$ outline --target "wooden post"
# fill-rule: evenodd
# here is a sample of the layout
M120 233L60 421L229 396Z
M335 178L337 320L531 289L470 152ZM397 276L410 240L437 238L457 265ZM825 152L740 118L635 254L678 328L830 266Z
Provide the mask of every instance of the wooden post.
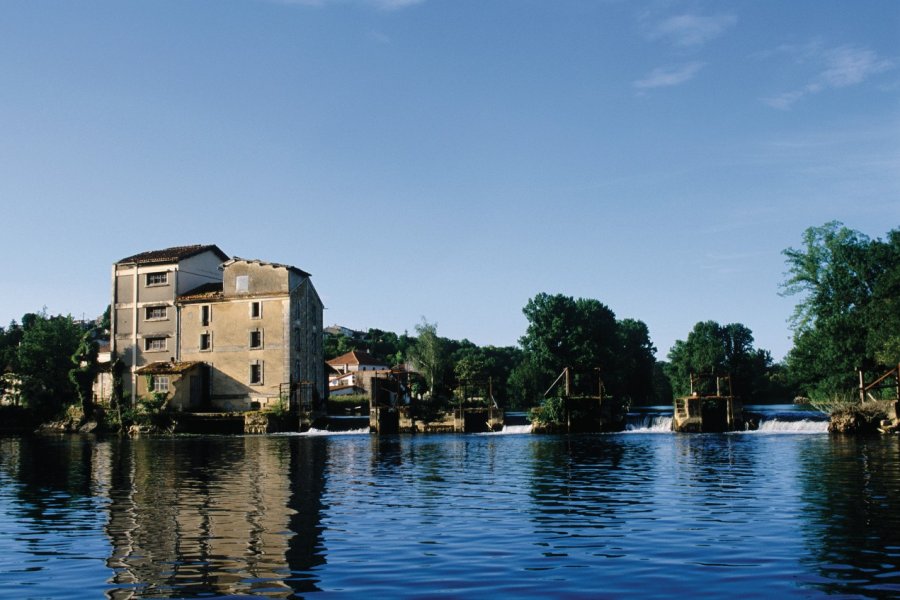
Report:
M720 382L721 378L717 375L715 375L716 387L716 396L719 397L721 396L720 386Z
M694 394L694 376L693 372L689 372L690 390L690 395L693 396Z
M859 380L859 391L860 403L863 404L865 403L865 393L864 374L862 368L858 368Z

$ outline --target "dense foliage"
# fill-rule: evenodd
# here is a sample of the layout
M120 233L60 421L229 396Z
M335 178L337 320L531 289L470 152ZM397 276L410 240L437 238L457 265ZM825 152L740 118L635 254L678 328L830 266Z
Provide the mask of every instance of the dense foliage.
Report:
M675 394L681 396L690 394L690 375L706 376L694 390L706 394L715 392L715 376L731 377L731 389L723 388L722 393L731 392L749 402L758 403L777 401L789 401L793 398L790 389L781 382L779 368L775 365L768 351L754 348L752 331L742 324L735 323L722 326L714 321L696 323L686 340L677 340L668 356L669 360L665 367Z
M54 415L77 398L77 393L69 377L69 372L72 368L71 358L80 345L84 329L69 316L50 316L43 312L23 315L21 326L13 321L8 328L0 328L0 357L4 374L2 391L12 402L21 404L35 413L45 417Z
M803 247L784 250L789 273L784 285L784 294L800 296L793 318L794 346L786 359L789 375L807 396L820 398L842 392L857 386L856 369L861 368L872 376L897 365L900 360L900 229L890 230L884 240L872 239L835 222L807 229L803 237Z

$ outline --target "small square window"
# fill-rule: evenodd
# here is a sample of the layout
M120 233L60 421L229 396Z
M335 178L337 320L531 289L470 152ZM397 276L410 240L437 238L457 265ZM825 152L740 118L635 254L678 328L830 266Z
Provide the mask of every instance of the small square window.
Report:
M250 317L253 319L257 319L261 318L261 302L250 302Z
M162 285L166 285L168 281L168 272L156 272L154 273L148 273L146 276L146 285L149 286Z
M203 351L207 351L211 350L211 333L202 333L200 336L199 350Z
M261 348L263 344L262 339L262 331L258 330L254 330L250 332L250 336L249 345L251 349L256 349Z
M250 364L250 379L249 383L253 385L258 385L263 383L263 367L261 362L259 362Z
M169 377L161 375L155 375L151 377L151 391L155 393L167 393L169 390Z
M204 305L200 307L200 321L202 326L208 326L211 320L211 307L208 305Z
M235 279L235 288L236 292L241 293L245 293L249 291L249 276L245 275L238 275Z
M167 308L164 306L155 306L153 307L147 307L145 311L145 320L162 320L166 319L167 315Z
M163 337L152 337L146 338L144 340L145 351L165 351L167 348L167 338Z

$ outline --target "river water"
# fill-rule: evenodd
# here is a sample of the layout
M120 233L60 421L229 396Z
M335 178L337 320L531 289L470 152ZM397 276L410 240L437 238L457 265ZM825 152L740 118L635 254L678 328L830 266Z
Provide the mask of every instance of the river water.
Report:
M665 412L646 411L631 416L628 433L569 436L435 434L414 436L327 435L213 436L124 439L80 437L0 438L0 598L334 597L411 598L618 598L827 597L882 598L900 597L900 436L858 438L827 435L822 420L794 414L768 415L757 432L725 434L673 434L660 429Z

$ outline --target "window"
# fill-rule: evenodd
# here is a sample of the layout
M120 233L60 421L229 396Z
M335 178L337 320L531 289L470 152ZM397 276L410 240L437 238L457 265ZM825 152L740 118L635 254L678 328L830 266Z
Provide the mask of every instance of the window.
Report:
M157 272L153 273L148 273L146 276L146 286L166 285L168 281L167 279L168 273L166 272Z
M250 336L249 345L251 349L261 348L263 344L262 343L262 330L254 330L250 332Z
M165 351L167 348L167 338L163 337L149 337L144 339L145 345L145 351Z
M250 302L250 317L253 319L257 319L261 318L261 302Z
M211 350L211 333L202 333L200 336L199 350L203 351L207 351Z
M211 318L211 307L208 305L204 305L200 307L200 321L202 326L208 326L210 322Z
M145 310L145 320L162 320L166 319L167 315L167 308L164 306L154 306L152 307L147 307Z
M258 361L250 364L250 379L249 383L252 385L259 385L263 383L263 366L262 362Z
M236 292L241 293L241 292L245 293L249 291L249 276L245 275L238 275L235 279Z
M169 390L169 377L164 375L155 375L151 377L151 391L155 393L167 393Z

